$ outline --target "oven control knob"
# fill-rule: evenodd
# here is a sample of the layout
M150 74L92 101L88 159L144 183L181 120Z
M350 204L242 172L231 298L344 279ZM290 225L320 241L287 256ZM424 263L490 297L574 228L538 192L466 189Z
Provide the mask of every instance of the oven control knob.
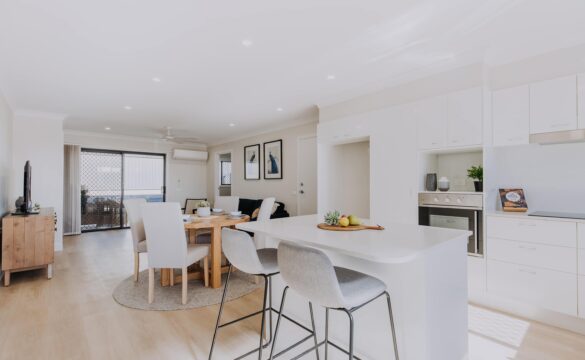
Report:
M433 202L439 202L439 200L436 196L433 200L435 201Z
M457 198L457 203L460 204L462 203L462 199L461 198Z
M447 203L451 202L450 201L450 198L446 198L445 201Z

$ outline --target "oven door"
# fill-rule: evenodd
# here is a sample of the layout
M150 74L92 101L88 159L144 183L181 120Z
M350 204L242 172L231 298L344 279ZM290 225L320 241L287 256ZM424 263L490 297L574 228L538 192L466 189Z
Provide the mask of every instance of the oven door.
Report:
M482 211L473 209L456 209L448 208L426 207L419 207L419 223L422 225L452 229L467 230L472 232L469 238L468 245L468 254L476 256L483 256L482 225Z

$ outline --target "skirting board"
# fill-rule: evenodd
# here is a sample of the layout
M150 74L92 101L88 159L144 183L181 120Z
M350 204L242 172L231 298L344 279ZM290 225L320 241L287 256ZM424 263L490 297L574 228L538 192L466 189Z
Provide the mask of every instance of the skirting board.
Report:
M564 329L584 335L585 335L585 319L569 315L563 314L531 305L518 301L503 298L492 295L486 294L479 297L470 298L469 303L473 305L477 305L493 309L519 317Z

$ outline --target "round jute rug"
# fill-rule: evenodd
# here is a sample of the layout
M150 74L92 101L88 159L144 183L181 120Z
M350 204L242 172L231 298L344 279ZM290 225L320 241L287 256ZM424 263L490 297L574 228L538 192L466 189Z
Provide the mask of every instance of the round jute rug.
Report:
M181 300L182 296L180 283L175 283L175 286L164 287L160 286L160 271L155 272L154 300L152 304L148 304L148 270L145 270L140 273L138 282L134 282L133 275L124 280L114 289L113 296L114 300L123 306L135 309L146 310L167 311L192 309L212 305L220 303L223 290L223 286L217 289L209 287L205 288L202 281L198 280L189 281L187 303L182 305ZM263 282L255 283L254 277L238 271L231 273L227 299L228 302L251 293L257 289L263 286ZM226 273L222 276L222 284L225 284Z

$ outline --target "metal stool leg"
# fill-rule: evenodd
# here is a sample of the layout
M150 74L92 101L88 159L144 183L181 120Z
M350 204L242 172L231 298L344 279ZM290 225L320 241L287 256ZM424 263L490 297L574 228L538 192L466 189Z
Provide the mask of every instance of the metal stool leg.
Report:
M228 271L224 288L220 305L220 307L217 319L214 333L208 359L211 360L214 347L219 326L224 305L228 287L230 276L232 269L232 265L230 265Z
M316 333L315 320L314 321L313 307L311 302L309 302L309 308L310 312L311 322L313 333L314 342L315 346L316 358L318 360L320 360L319 353L319 347Z
M279 330L282 318L283 311L285 303L287 292L289 288L290 287L286 286L283 291L281 303L278 316L276 327L274 334L274 336L269 359L272 360Z
M392 336L393 338L394 351L395 355L395 360L399 360L399 356L397 344L397 340L396 335L392 309L390 296L388 292L385 292L387 300L388 307L390 320Z
M349 342L349 359L352 360L354 359L353 353L354 351L354 321L352 313L348 311L346 311L347 314L349 318L350 327Z
M263 301L262 309L261 326L260 335L258 360L262 360L263 342L264 333L265 329L266 307L267 303L268 289L268 281L269 281L267 277L264 278L265 282Z
M325 356L325 360L329 359L328 358L328 344L329 342L328 338L329 330L329 308L326 308L325 311L325 337L324 344L325 350L324 352Z

